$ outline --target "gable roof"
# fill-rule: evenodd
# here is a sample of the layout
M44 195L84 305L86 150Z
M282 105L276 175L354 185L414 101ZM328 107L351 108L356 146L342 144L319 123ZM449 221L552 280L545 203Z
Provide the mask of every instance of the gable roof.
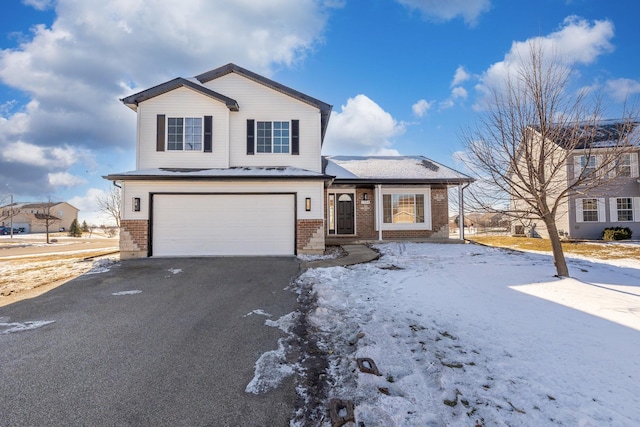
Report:
M199 83L180 77L174 79L138 93L126 97L121 99L123 103L136 112L139 103L176 89L182 87L186 87L211 98L224 103L230 111L238 111L239 107L237 101L207 88Z
M324 138L332 109L332 105L326 103L289 87L255 73L232 63L230 63L223 66L198 75L195 78L203 84L231 73L235 73L251 80L313 106L319 109L321 113L321 140L324 140Z
M596 123L590 122L579 123L579 122L567 125L558 125L554 142L561 147L567 149L579 149L602 148L612 147L624 145L627 138L633 138L630 134L638 132L640 123L638 122L628 122L620 120L603 120ZM631 140L632 145L639 145L640 139L636 136L636 141ZM539 134L540 126L531 126Z
M461 184L474 181L474 179L464 174L436 162L423 156L327 156L325 167L325 174L335 176L334 183L350 183L354 184L365 183L409 184L428 183Z

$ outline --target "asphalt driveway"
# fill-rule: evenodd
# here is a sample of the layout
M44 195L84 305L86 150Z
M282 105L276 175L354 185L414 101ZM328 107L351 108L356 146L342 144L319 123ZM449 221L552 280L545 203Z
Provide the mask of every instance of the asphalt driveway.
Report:
M265 315L246 315L257 309L269 313L274 320L297 309L296 295L286 288L298 271L298 262L293 258L204 258L129 260L105 273L82 276L41 296L0 308L0 425L92 425L285 426L291 417L296 396L291 376L273 390L257 395L244 392L254 375L254 364L263 353L276 349L284 332L265 325Z

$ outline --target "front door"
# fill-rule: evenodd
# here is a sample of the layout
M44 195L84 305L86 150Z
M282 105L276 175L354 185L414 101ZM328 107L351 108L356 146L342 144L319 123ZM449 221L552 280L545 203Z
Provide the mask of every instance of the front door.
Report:
M337 202L337 234L354 234L354 213L353 194L339 194Z

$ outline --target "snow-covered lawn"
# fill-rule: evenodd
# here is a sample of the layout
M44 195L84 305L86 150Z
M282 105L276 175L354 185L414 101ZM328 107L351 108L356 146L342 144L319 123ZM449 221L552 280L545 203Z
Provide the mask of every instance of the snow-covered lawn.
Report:
M569 259L571 279L556 279L552 261L549 255L516 252L468 244L388 243L376 247L383 255L378 261L357 266L307 270L297 281L298 292L317 295L317 306L306 318L317 334L320 349L329 357L326 397L354 400L356 420L370 426L532 426L555 425L590 426L640 426L640 260L617 261L616 265L582 259ZM372 358L382 375L378 376L358 371L355 358ZM323 410L317 423L330 426L328 414ZM312 392L299 386L300 396L309 399ZM295 367L301 375L313 375L302 366Z

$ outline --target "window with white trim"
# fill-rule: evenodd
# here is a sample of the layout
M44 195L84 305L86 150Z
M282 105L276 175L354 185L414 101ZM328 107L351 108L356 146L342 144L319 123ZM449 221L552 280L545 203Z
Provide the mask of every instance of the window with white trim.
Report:
M580 166L584 176L588 176L596 172L597 167L596 156L592 155L590 156L586 156L582 155L584 156L580 156Z
M203 130L201 117L169 117L167 120L167 150L172 151L202 151L203 143Z
M291 138L290 131L290 121L256 121L256 153L290 153L290 142Z
M606 222L606 215L605 198L579 198L575 200L576 206L576 222L580 223L585 222Z
M383 222L390 224L425 223L424 210L424 194L383 194Z
M582 210L583 222L599 222L598 211L598 200L595 198L587 198L582 200Z
M623 154L616 162L616 166L615 171L617 177L632 177L632 169L631 154Z
M621 222L628 222L634 220L633 215L633 199L629 197L625 198L615 198L617 218L614 220Z

